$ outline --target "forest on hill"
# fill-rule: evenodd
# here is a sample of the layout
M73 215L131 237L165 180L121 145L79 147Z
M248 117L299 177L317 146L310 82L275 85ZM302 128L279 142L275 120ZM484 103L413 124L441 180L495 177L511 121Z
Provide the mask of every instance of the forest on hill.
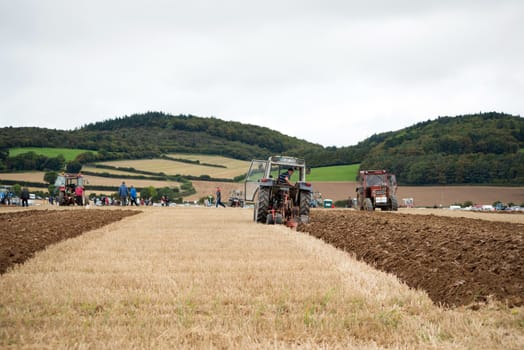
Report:
M452 117L441 117L432 121L422 122L399 131L379 135L380 141L371 147L361 163L361 168L385 168L397 174L402 183L415 185L434 184L524 184L524 118L505 115L497 113L482 114Z
M362 169L383 168L395 172L401 184L490 184L494 183L524 185L524 118L495 112L453 117L440 117L435 120L429 120L398 131L375 134L356 145L344 147L326 147L280 133L265 127L190 115L175 116L159 112L149 112L89 124L73 130L57 130L32 127L17 128L11 127L0 128L0 171L39 170L57 170L65 165L63 157L50 158L34 153L19 154L13 157L9 156L9 149L16 147L59 147L92 150L78 155L75 163L84 164L107 160L155 158L170 153L192 153L220 155L245 160L279 154L304 157L310 167L355 164L360 163Z

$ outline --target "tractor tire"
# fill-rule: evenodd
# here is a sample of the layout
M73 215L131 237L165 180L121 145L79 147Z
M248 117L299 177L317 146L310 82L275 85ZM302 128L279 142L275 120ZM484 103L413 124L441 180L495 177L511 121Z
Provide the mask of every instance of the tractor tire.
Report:
M370 198L365 198L363 204L363 209L367 211L372 211L374 210L372 202Z
M61 206L65 205L65 201L64 194L65 193L61 192L59 194L58 202L59 206Z
M311 196L311 192L309 191L300 191L300 199L299 216L309 216L310 212Z
M283 219L282 214L278 213L276 214L275 215L275 222L273 223L278 224L279 224L279 225L283 223Z
M268 213L266 219L266 224L271 225L275 224L275 219L272 214L273 213Z
M255 221L261 223L265 223L267 219L268 212L269 202L270 189L263 187L259 189L257 205L256 203L255 208Z
M398 211L398 202L396 196L391 196L391 210L394 211Z

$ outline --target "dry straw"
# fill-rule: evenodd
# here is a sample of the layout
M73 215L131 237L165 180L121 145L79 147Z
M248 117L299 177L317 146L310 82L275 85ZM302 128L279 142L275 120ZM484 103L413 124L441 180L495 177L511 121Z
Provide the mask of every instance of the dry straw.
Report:
M524 348L523 309L507 309L494 303L478 311L465 309L445 310L433 305L424 292L409 289L393 276L382 273L311 237L279 226L256 225L251 221L252 211L239 209L171 208L146 208L143 213L50 247L26 263L0 277L0 348L53 348L106 349L139 348L162 349L185 348L325 348L358 349L399 348L405 349Z

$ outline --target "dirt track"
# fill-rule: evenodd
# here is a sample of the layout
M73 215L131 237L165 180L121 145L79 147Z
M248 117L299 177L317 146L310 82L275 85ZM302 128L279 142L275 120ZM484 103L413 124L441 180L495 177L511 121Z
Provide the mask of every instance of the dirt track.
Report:
M524 285L524 262L521 255L524 250L524 225L462 218L453 218L430 215L413 215L381 212L367 213L348 210L313 210L311 223L299 229L353 254L358 258L382 270L395 274L410 286L426 290L434 302L449 305L462 305L485 301L489 296L512 305L523 305ZM136 213L138 211L122 210L75 210L74 220L70 210L35 210L0 213L0 273L4 273L9 266L20 263L33 256L35 251L43 249L48 245L80 234Z
M317 210L312 212L311 224L299 226L299 230L306 232L350 253L381 270L394 274L410 286L425 290L435 303L451 306L465 305L485 301L491 297L514 306L523 306L524 286L524 262L521 255L524 250L524 225L504 222L496 222L455 217L455 218L431 215L415 215L381 212L361 212L349 210Z

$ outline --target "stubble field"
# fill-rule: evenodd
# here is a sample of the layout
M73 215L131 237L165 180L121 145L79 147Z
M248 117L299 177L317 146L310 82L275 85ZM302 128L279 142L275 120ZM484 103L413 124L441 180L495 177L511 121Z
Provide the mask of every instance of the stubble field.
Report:
M0 211L2 252L22 241L41 249L36 243L47 237L58 242L35 254L22 265L12 265L0 278L0 348L40 347L61 348L265 348L269 347L380 348L481 348L520 349L524 344L522 294L523 278L520 254L523 250L523 224L393 213L315 210L308 229L312 235L277 226L256 225L251 220L252 212L244 209L168 208L140 208L140 212L122 211L118 208L96 209L71 208L64 210L17 211L9 209ZM90 224L109 219L121 220L96 229ZM319 236L331 244L326 244L312 236ZM397 266L398 270L388 270L387 266ZM497 277L497 287L490 281ZM449 307L438 307L442 301Z

